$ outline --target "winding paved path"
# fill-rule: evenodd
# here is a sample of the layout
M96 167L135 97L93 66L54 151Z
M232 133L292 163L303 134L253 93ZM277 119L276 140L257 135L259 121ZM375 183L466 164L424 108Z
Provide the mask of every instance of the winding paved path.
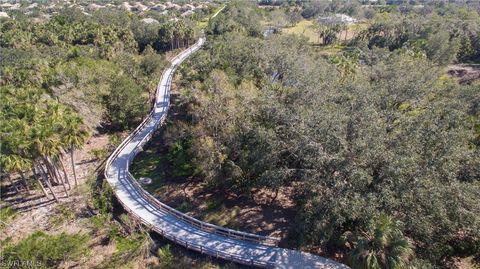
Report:
M122 143L108 159L105 170L105 175L119 201L128 212L138 218L148 227L169 239L190 249L212 256L240 263L266 268L289 268L293 269L308 268L348 268L348 267L325 258L302 252L275 247L279 240L273 238L260 236L227 229L196 220L158 201L143 189L128 171L129 164L145 143L150 139L154 132L165 119L169 106L171 81L177 66L204 44L206 38L202 37L191 47L181 53L172 60L172 65L165 70L157 87L156 100L153 110L137 129L127 138Z

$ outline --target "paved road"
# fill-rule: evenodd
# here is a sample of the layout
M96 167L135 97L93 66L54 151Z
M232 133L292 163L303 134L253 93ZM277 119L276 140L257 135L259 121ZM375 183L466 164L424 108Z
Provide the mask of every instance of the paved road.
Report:
M176 68L183 60L196 51L204 44L205 38L200 38L196 44L180 54L172 60L172 66L165 70L158 86L155 106L152 112L145 122L130 136L125 140L108 160L105 172L107 180L113 188L118 199L127 211L139 218L148 226L168 238L191 249L210 255L237 262L267 268L349 268L345 266L321 257L305 253L232 238L230 237L213 233L184 221L176 215L171 214L159 201L155 201L148 197L128 171L129 164L142 147L150 138L165 117L169 106L170 96L171 79Z

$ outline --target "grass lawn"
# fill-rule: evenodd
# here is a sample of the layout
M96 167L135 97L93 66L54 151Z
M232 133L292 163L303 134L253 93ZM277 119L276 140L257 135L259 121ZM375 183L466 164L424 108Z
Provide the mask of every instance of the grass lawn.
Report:
M310 43L315 44L319 44L320 40L319 36L315 31L313 27L313 21L311 20L302 20L294 26L285 28L282 29L282 33L290 34L294 34L304 36L308 39Z

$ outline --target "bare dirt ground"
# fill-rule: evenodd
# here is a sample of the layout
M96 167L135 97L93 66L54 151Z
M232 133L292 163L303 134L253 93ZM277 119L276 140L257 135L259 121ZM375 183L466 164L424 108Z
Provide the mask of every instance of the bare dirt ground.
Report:
M289 225L294 216L294 204L291 198L292 187L281 189L275 201L271 203L274 193L265 189L253 189L251 197L232 195L225 196L224 194L206 191L201 184L198 184L186 182L182 183L171 181L165 181L162 189L166 191L155 192L156 196L162 201L169 205L181 210L189 215L207 222L243 231L264 235L279 237L285 239L288 232Z
M480 80L480 65L456 64L458 65L452 65L448 67L448 74L454 77L458 78L460 84L468 84Z

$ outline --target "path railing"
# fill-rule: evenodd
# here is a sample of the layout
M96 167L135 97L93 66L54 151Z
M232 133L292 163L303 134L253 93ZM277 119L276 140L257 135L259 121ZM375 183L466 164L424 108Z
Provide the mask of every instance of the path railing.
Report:
M120 204L123 206L128 213L139 220L143 224L151 230L156 232L166 238L189 249L214 257L239 263L258 267L262 268L266 268L270 269L275 268L275 262L265 261L257 261L259 260L245 258L244 256L230 253L226 251L223 251L207 247L201 244L193 243L179 237L173 235L165 231L158 227L154 226L139 215L135 212L131 210L119 199Z
M164 230L159 227L153 225L139 215L134 211L129 208L123 201L119 199L120 204L125 208L127 212L137 219L149 229L154 231L166 238L189 249L197 251L202 254L206 254L210 256L227 260L243 264L250 265L262 268L275 268L275 262L271 261L261 261L246 257L241 255L229 253L229 252L211 248L207 247L203 245L191 242L180 237L174 235L168 232L168 230ZM129 186L133 187L134 192L139 195L142 188L139 189L133 185L135 181L134 180L127 180L127 183L120 183L126 187L126 184L130 184ZM128 173L128 171L123 171L124 173Z
M187 215L163 203L158 200L145 190L131 174L128 170L129 164L140 151L144 144L150 139L154 132L153 130L148 135L144 136L135 148L128 156L127 166L125 171L127 180L139 195L149 202L155 209L173 216L186 223L206 232L223 236L234 239L246 241L269 246L277 246L279 242L279 238L258 235L234 230L204 222ZM162 104L162 107L157 107L157 102L162 100L155 100L155 104L152 110L142 122L117 148L108 159L105 167L105 176L109 177L108 172L111 165L125 147L138 133L144 129L147 124L153 122L155 131L165 120L169 106L169 95L173 76L178 64L166 68L162 74L162 78L168 70L170 72L165 85L161 85L163 79L160 80L156 90L156 97L158 97L160 90L164 89L164 97L168 97L168 104ZM161 229L150 224L137 214L129 209L120 199L118 199L122 205L126 210L152 229L169 239L186 247L212 256L221 258L244 264L267 268L274 268L274 262L264 262L246 258L239 255L208 248L204 246L191 243L181 238L178 238ZM173 62L187 54L199 49L205 40L201 37L194 45L176 56L170 61ZM160 119L155 118L155 112L157 108L165 108L161 115Z

